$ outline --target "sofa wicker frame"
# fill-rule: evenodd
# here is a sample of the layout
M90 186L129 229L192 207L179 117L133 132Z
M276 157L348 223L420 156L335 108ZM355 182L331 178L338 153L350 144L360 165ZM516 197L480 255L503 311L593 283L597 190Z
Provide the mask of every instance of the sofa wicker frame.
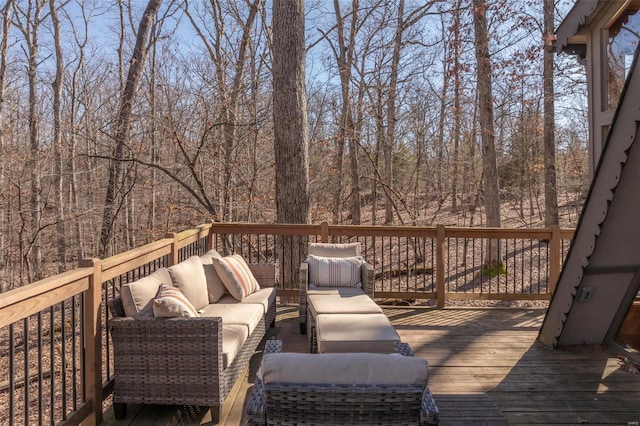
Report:
M123 419L126 415L126 403L210 406L212 420L218 423L223 404L232 387L248 365L258 345L264 337L267 327L275 325L276 303L271 303L264 317L246 341L229 366L224 368L222 348L223 325L220 317L138 319L125 317L121 299L117 297L108 302L112 315L109 324L114 353L114 376L113 402L116 419ZM261 287L273 287L275 283L275 264L249 264L250 268Z
M257 377L246 409L248 426L276 425L433 425L439 423L439 410L432 395L427 387L412 385L401 386L397 385L348 385L269 383L265 384ZM264 353L281 351L281 341L268 341ZM412 352L406 343L400 343L397 348L404 356L411 356Z

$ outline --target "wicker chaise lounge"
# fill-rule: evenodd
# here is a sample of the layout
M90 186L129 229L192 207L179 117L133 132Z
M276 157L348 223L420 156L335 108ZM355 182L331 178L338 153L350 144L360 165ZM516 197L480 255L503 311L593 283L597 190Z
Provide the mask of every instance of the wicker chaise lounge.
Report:
M374 293L374 269L364 259L360 258L359 272L356 279L360 285L356 288L349 286L344 287L333 284L326 286L319 286L310 275L309 265L306 261L302 263L300 267L299 300L299 325L301 334L307 334L313 324L312 322L313 318L309 318L309 302L308 298L309 294L318 293L318 294L329 293L343 294L348 296L361 295L367 295L373 299ZM308 254L312 256L316 256L328 258L343 259L355 258L360 256L360 243L335 244L321 243L310 243L308 246Z
M268 341L261 371L262 377L257 377L247 408L248 425L254 425L430 425L439 423L439 411L427 386L428 368L425 360L408 356L359 353L344 354L320 354L278 353L281 349L281 341ZM401 353L412 355L408 345L402 343L396 346Z

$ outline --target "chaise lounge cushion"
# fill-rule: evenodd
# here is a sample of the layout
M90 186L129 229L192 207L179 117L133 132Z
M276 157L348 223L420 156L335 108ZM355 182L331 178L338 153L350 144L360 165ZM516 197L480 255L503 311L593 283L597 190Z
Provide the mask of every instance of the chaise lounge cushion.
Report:
M120 293L125 314L129 317L153 317L153 300L157 295L161 284L164 283L168 284L171 283L171 278L168 272L167 268L160 268L148 276L139 279L133 282L121 285Z
M336 384L385 385L418 385L426 387L429 375L427 361L418 357L407 357L399 355L364 353L318 354L287 353L269 353L264 355L262 365L262 375L264 383Z
M362 256L344 257L340 258L332 257L323 257L310 254L305 261L309 266L309 284L321 287L362 287L361 280L361 267L364 262Z
M201 309L209 304L209 300L207 290L207 283L205 274L201 259L197 256L192 256L187 259L179 263L168 268L171 278L173 286L179 289L187 298L197 310Z
M247 296L260 289L259 285L245 261L240 255L237 254L219 258L212 258L213 264L215 269L228 291L236 300L241 301Z
M222 303L210 304L199 312L202 317L221 317L223 325L230 324L238 324L247 327L248 334L252 334L256 327L263 319L263 308L261 304L241 303L223 304Z
M163 318L182 317L199 317L197 310L190 302L187 298L178 288L170 286L166 284L161 284L159 290L157 297L153 300L153 308L154 316Z

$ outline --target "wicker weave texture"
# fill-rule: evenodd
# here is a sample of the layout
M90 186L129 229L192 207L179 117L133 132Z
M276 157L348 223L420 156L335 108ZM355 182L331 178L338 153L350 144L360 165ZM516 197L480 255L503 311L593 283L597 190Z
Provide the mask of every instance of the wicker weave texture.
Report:
M113 397L114 403L131 403L214 406L221 406L240 375L244 370L266 332L266 328L274 322L276 314L275 303L270 304L263 321L259 323L228 367L224 369L222 354L222 318L215 317L155 319L136 319L124 317L121 298L117 297L108 302L112 317L108 322L114 350L114 369L115 375ZM272 287L275 283L275 265L265 264L249 264L261 287Z
M175 318L160 320L138 320L130 318L113 318L110 323L114 350L114 367L115 375L114 402L132 403L179 404L187 402L196 405L215 405L221 403L224 392L217 378L222 376L222 322L220 318Z
M429 390L420 386L333 385L270 383L265 386L261 380L257 378L246 408L248 424L256 426L269 425L431 425L439 423L439 410ZM397 352L407 356L412 356L412 349L405 343L399 343L396 348ZM281 352L281 344L274 343L265 347L265 353Z

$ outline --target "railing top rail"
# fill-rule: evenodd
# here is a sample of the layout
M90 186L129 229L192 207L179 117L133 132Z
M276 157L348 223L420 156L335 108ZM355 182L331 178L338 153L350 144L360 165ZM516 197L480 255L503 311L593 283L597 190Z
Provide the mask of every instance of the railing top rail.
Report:
M4 292L0 298L0 310L6 307L22 301L26 299L44 294L49 293L59 288L88 277L93 273L93 268L78 268L73 270L61 273L35 282L28 285ZM55 304L60 301L52 300L51 305Z
M437 226L380 226L348 225L327 225L329 236L406 236L437 237ZM320 235L323 224L259 224L235 222L231 223L215 223L211 226L213 231L219 233L270 233L280 235ZM446 237L475 238L519 238L546 239L550 238L553 231L553 228L542 228L534 229L477 227L471 228L446 226ZM561 235L565 238L571 238L573 234L573 229L561 229Z
M261 224L234 222L217 222L212 224L212 231L219 233L243 233L264 234L287 235L320 235L321 224Z
M179 232L175 234L175 236L179 244L179 245L183 246L202 238L206 238L209 234L210 230L212 226L212 223L206 223L197 226L194 228ZM174 234L171 233L166 235L167 238L173 238Z
M94 273L94 268L80 268L59 274L13 290L3 293L0 299L0 328L21 320L41 310L59 303L86 290L89 285L89 277Z

